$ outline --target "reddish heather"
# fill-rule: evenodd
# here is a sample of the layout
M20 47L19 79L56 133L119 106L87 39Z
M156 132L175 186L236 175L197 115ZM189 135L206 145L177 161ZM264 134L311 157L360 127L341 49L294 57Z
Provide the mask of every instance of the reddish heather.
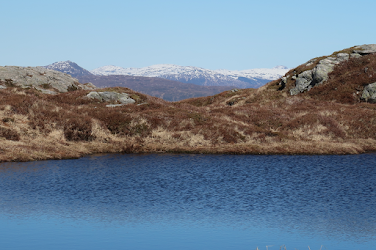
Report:
M173 103L154 97L138 93L126 88L109 88L105 90L128 93L137 103L113 108L106 107L106 103L86 98L89 91L77 90L55 95L44 94L32 89L25 90L14 87L0 90L0 161L22 161L79 157L86 154L109 152L180 152L203 153L256 154L352 154L376 150L376 104L362 102L360 97L365 85L376 82L376 55L371 54L357 59L351 59L336 66L335 70L329 75L329 80L305 93L290 97L288 89L295 84L291 82L282 90L278 80L271 82L259 89L246 89L235 91L227 91L213 96L189 99Z

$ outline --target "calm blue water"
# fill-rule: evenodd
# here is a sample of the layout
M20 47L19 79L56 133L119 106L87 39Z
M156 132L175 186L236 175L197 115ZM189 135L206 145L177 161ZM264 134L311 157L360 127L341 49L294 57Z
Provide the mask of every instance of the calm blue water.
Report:
M369 154L350 156L251 156L207 155L161 155L155 154L133 155L109 155L85 157L80 159L23 163L0 163L0 249L39 249L195 249L262 249L279 250L284 243L287 249L317 249L337 250L376 249L376 154Z

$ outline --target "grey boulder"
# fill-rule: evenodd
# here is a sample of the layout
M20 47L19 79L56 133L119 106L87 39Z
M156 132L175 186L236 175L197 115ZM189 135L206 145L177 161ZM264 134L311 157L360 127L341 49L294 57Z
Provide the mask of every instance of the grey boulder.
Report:
M313 77L312 70L307 70L298 75L296 79L296 84L295 88L291 89L290 92L291 95L295 95L308 89L310 85L313 80Z
M114 107L126 105L135 103L135 100L129 97L129 95L125 93L109 92L111 91L103 92L99 92L93 91L88 94L87 93L87 97L91 99L95 99L101 102L120 102L120 104L110 104L106 106L108 107Z
M375 103L376 101L376 82L374 83L368 84L364 89L362 94L361 99L365 101Z

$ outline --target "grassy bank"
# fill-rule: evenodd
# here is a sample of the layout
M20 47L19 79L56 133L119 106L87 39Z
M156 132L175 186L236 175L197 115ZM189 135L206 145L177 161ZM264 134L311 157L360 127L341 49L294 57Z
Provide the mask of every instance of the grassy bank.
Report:
M173 103L157 98L141 94L126 88L112 88L100 90L126 93L137 102L117 107L106 107L109 103L87 98L88 90L75 90L55 95L44 94L34 89L24 89L12 86L0 90L0 161L24 161L50 159L74 158L89 154L102 153L135 152L164 152L250 154L355 154L376 151L376 104L361 102L360 93L366 84L376 81L376 55L368 55L361 58L355 58L336 66L336 70L330 74L329 79L326 83L307 92L294 96L289 95L288 88L281 90L278 79L258 89L248 89L228 91L213 96L189 99Z

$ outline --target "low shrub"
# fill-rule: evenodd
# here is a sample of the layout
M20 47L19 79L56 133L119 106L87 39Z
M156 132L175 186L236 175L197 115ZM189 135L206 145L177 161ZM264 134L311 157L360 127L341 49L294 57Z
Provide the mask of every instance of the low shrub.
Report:
M2 127L0 127L0 137L3 137L8 140L18 141L20 140L20 136L16 130L15 132L15 130Z
M14 122L15 120L15 119L10 117L6 117L1 120L6 123L10 122Z
M113 134L126 135L129 133L129 127L132 121L132 118L127 114L122 113L120 109L115 108L111 108L113 109L108 109L106 110L102 109L96 110L91 112L90 115L96 119L103 122L104 126Z
M20 114L25 115L29 113L29 109L34 103L38 101L37 97L33 95L24 95L12 93L9 91L5 91L7 92L2 92L2 95L0 95L0 104L4 105L8 105L11 106L11 111L16 114Z
M96 102L99 102L94 99L85 98L86 96L90 91L84 90L77 90L68 92L64 93L61 93L57 95L48 95L46 99L58 105L64 105L62 104L71 105L85 105Z
M81 118L72 118L68 120L64 126L64 134L65 138L69 141L91 141L95 139L95 137L92 132L92 122L90 118L89 117L83 118L79 117Z
M50 89L51 88L51 84L47 83L43 83L45 84L41 84L41 87L45 89Z
M12 79L5 79L5 81L4 82L7 87L15 87L15 85Z
M73 85L68 86L67 90L70 92L78 90L78 87L72 84Z

